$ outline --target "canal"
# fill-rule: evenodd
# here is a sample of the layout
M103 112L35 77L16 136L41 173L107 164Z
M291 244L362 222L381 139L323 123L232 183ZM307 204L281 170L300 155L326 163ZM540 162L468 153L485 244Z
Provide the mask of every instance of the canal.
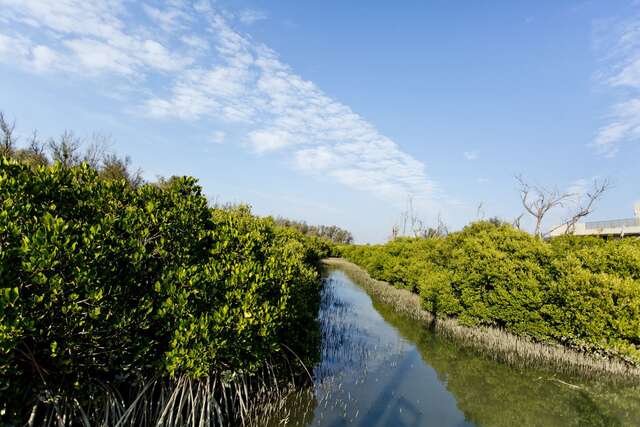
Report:
M304 410L292 410L289 425L338 427L343 426L549 426L595 426L640 425L640 388L636 386L591 382L533 369L515 369L459 347L455 343L440 337L421 324L395 312L388 307L374 300L343 271L329 268L325 274L325 283L319 317L322 330L321 360L314 369L314 388Z

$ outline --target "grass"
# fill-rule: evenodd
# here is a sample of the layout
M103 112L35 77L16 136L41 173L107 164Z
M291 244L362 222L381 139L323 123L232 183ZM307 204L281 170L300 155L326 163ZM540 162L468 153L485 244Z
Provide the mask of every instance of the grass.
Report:
M640 369L622 360L584 353L560 345L536 342L526 337L517 336L495 327L469 327L462 325L454 318L437 318L422 308L420 296L405 289L398 289L387 283L371 278L367 272L351 262L338 258L329 258L323 261L326 266L339 268L377 300L403 314L422 323L424 327L433 329L437 334L456 341L456 343L492 359L509 365L516 368L539 368L569 375L576 375L582 378L605 380L615 382L640 382Z

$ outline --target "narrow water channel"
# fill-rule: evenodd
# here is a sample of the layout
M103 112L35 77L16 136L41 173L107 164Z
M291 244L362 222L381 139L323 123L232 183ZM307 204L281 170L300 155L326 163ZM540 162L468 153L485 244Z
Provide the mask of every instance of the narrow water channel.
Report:
M324 293L320 315L323 337L321 360L314 370L315 380L313 398L306 415L291 416L290 425L339 427L344 426L558 426L640 426L640 390L639 386L609 385L598 382L587 382L542 371L514 369L457 347L454 343L437 336L422 325L395 312L375 301L342 271L333 269L326 272Z

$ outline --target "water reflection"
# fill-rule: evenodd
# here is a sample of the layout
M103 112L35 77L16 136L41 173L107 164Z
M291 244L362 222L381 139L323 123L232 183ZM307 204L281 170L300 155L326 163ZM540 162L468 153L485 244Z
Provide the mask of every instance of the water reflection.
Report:
M636 387L615 387L594 383L587 383L535 370L516 370L477 355L435 335L421 325L374 301L341 270L329 270L327 275L320 313L322 332L322 359L314 370L315 380L313 414L288 419L292 425L327 426L455 426L476 425L491 426L640 425L640 389Z
M320 320L322 331L322 344L321 361L314 370L317 405L310 426L414 426L433 425L433 420L438 420L438 425L455 426L466 425L464 415L456 406L455 400L438 379L436 371L424 363L414 344L399 334L393 326L389 325L374 307L369 296L341 271L333 270L327 273L320 313Z
M407 340L416 343L422 359L437 371L439 381L444 383L469 422L485 426L636 426L640 425L640 386L614 385L592 381L584 381L574 377L563 376L536 369L514 369L503 364L489 360L437 336L427 329L415 327L414 323L385 306L374 302L375 309Z

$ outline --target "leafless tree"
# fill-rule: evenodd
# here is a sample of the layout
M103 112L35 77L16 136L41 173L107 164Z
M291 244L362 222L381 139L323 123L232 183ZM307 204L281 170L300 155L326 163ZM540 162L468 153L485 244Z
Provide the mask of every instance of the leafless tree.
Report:
M86 149L82 160L94 169L98 169L108 156L108 152L112 142L111 136L99 133L94 133Z
M390 239L392 241L398 238L400 234L400 228L396 223L392 228Z
M46 154L46 150L44 145L39 138L37 130L34 130L31 135L29 139L28 149L35 154L45 156Z
M515 229L521 230L521 222L522 218L524 215L524 213L522 213L517 217L515 218L512 224Z
M519 174L516 178L520 186L520 191L521 201L525 211L532 215L535 221L534 235L538 237L542 237L541 227L544 218L552 209L565 206L571 199L575 198L575 194L571 193L565 193L561 192L556 188L552 189L548 189L538 186L529 185Z
M138 187L144 183L141 169L133 170L131 168L131 161L129 157L120 157L114 154L107 154L102 160L102 166L99 171L100 176L104 179L111 180L124 180L129 185L134 188Z
M479 220L483 220L485 217L486 213L484 209L484 202L480 202L477 208L476 215Z
M413 206L413 198L409 196L408 203L408 215L410 222L411 228L411 232L415 238L424 235L425 227L424 223L419 217Z
M439 212L437 219L437 224L435 228L429 228L423 231L423 237L430 238L446 237L449 233L448 227L443 220L441 215Z
M412 236L418 238L430 238L443 237L448 234L448 228L442 219L440 213L437 218L437 223L434 227L426 226L424 221L419 217L413 206L413 200L410 195L407 200L407 208L400 214L400 223L393 226L390 239L393 240L401 236Z
M416 217L413 211L413 200L410 194L407 198L407 207L401 214L402 231L401 233L402 237L407 235L407 227L409 227L412 231L415 227Z
M81 143L80 139L75 136L73 132L69 131L65 131L58 140L52 139L49 140L49 148L53 162L60 162L65 167L71 167L79 164L81 161L80 149Z
M13 152L16 140L13 134L15 129L15 122L9 123L2 112L0 112L0 156L9 156L13 154Z
M38 166L47 165L49 162L46 151L45 144L40 139L36 130L34 130L28 140L28 147L18 150L13 154L21 161L32 166Z
M401 228L401 235L406 236L412 234L417 237L421 234L424 229L424 225L422 220L418 216L414 209L413 204L413 197L409 195L407 198L407 206L405 210L401 213L401 222L402 226L397 226L398 230L396 231L399 235ZM396 228L394 225L394 229Z
M607 179L601 180L593 180L593 185L591 189L583 195L577 198L576 207L564 222L550 231L549 233L560 228L564 228L564 234L572 234L575 230L575 225L581 220L593 212L596 202L601 199L604 194L612 187L611 181Z

